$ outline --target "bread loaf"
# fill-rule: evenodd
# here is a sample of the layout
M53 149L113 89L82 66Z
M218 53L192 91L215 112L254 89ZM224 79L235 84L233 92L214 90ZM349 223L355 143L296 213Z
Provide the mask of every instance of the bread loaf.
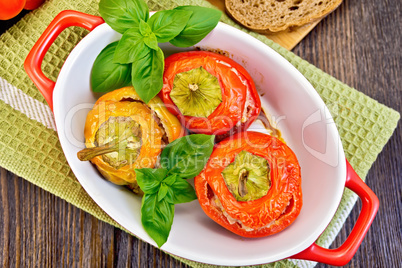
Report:
M294 26L301 26L319 19L325 16L337 8L341 4L342 0L225 0L225 5L227 13L235 20L247 28L260 33L269 33L282 31Z

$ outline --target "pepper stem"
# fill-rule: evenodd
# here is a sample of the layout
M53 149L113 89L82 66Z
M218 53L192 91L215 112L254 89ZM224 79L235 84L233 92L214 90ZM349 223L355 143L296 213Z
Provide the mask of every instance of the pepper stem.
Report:
M120 150L120 148L126 148L127 144L127 140L123 140L116 143L115 141L96 147L86 148L78 152L77 155L78 159L82 161L88 161L92 159L97 156L102 155L113 152L116 152Z
M241 197L244 197L248 192L247 186L247 182L249 174L249 171L245 170L247 169L242 169L239 174L239 179L238 183L239 187L238 188L238 192Z
M190 84L188 86L190 90L194 92L194 91L198 90L199 87L198 84L194 83Z

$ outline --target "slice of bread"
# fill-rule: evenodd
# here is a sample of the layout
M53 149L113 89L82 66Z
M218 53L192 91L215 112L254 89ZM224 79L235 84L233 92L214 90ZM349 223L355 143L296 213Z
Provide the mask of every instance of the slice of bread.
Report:
M235 20L247 28L260 33L271 33L285 30L291 27L300 26L320 19L327 15L334 10L341 4L342 0L225 0L226 12Z

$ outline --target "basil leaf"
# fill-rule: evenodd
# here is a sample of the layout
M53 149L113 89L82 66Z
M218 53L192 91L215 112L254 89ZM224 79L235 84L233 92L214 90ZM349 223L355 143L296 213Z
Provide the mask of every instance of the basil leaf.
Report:
M164 198L165 198L166 195L169 189L169 188L166 184L162 183L160 186L158 193L158 202L159 202Z
M180 6L173 9L176 10L192 11L193 13L190 18L186 26L181 33L169 42L172 44L179 47L187 47L192 46L196 44L202 40L206 35L216 27L222 14L222 12L218 10L210 8L195 6Z
M168 187L168 190L164 198L166 201L172 204L176 204L174 202L174 193L172 188L170 187Z
M144 38L140 32L138 27L133 27L125 32L118 43L114 56L114 61L118 63L133 63L136 59L145 57L149 50L144 42Z
M163 183L165 183L170 186L173 185L173 184L176 180L177 179L177 175L176 174L172 174L174 175L171 175L167 177L163 180Z
M136 177L137 182L142 191L146 194L153 194L159 191L161 184L161 183L165 178L167 174L167 170L162 168L156 169L147 168L144 168L140 169L135 169Z
M140 20L139 26L139 30L142 36L145 36L143 37L150 35L152 33L152 29L151 28L144 20Z
M184 179L180 178L175 181L175 183L170 187L173 191L173 200L174 204L184 203L192 201L196 199L197 199L197 197L194 189L192 185L187 181Z
M165 199L158 201L158 194L145 194L142 199L141 214L141 221L143 226L145 230L156 243L160 247L166 242L170 232L173 221L174 213L174 205L170 203Z
M142 0L101 0L99 3L99 11L102 17L109 26L114 30L122 34L127 30L134 26L138 26L140 20L147 21L149 17L149 12L147 4Z
M214 135L194 134L179 138L166 146L162 152L161 157L161 162L167 162L167 169L169 170L169 174L175 174L182 178L193 178L201 172L209 158L212 152L214 144Z
M165 198L167 202L174 204L174 193L175 195L173 188L171 187L176 181L178 179L182 180L181 178L177 178L179 177L175 174L174 174L165 178L161 183L165 185L169 187L168 188L164 198Z
M143 42L150 48L156 50L158 49L158 42L155 35L152 31L151 27L145 21L141 20L139 29L141 34L143 37Z
M157 39L154 33L151 33L151 34L145 37L144 38L144 43L150 48L154 50L158 50L158 44Z
M186 26L189 19L193 12L185 10L163 10L157 12L151 16L148 22L154 34L156 35L158 42L162 43L167 42L171 40L179 34L184 28Z
M110 91L126 86L131 85L131 71L132 67L131 64L120 64L113 61L114 55L118 42L113 42L104 48L101 52L96 58L91 71L91 85L92 91L97 92L106 92Z
M150 49L147 47L149 51L146 56L142 58L135 61L132 65L132 83L138 94L142 100L147 104L151 99L157 95L162 88L163 84L164 58L164 56L162 51L158 46L157 50Z

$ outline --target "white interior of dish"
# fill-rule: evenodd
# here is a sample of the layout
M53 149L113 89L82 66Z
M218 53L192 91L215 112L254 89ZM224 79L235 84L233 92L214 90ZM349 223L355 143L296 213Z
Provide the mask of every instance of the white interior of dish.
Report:
M201 262L219 265L249 265L273 262L290 256L303 250L312 244L326 228L338 207L345 186L346 171L344 154L336 127L323 102L312 86L290 63L264 44L241 31L221 23L197 47L227 51L235 60L246 68L253 78L262 96L263 107L272 117L281 131L286 142L298 157L302 171L303 207L299 216L291 226L276 235L257 239L246 239L230 233L211 220L204 214L197 201L176 206L174 221L168 242L161 249L181 257ZM90 72L95 58L106 45L119 39L121 36L104 23L87 35L73 50L66 61L59 75L53 96L55 119L61 144L67 159L74 173L86 191L103 210L125 228L143 240L155 245L141 226L140 217L141 199L122 187L118 187L104 180L89 162L80 162L75 154L84 147L84 138L83 131L87 112L91 109L97 97L90 90ZM180 50L167 44L161 44L166 54ZM253 125L251 129L258 130L258 125Z

